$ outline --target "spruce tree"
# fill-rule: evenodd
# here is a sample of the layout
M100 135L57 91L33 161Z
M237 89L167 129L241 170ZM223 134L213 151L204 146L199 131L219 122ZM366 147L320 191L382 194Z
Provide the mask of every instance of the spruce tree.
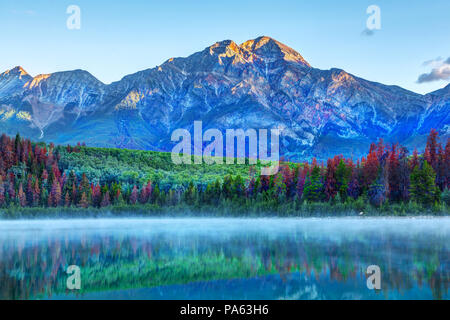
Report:
M323 193L322 191L323 187L320 180L321 179L320 174L320 169L318 166L314 167L310 175L307 179L305 183L305 185L303 193L304 198L309 201L321 201L323 197Z
M336 172L336 182L338 189L339 194L342 202L344 202L347 198L348 185L351 172L347 167L343 159L341 159L337 167Z
M435 183L436 174L430 164L425 160L421 169L417 165L413 170L410 177L410 189L411 199L417 202L427 206L433 205L435 201L439 201L439 190Z

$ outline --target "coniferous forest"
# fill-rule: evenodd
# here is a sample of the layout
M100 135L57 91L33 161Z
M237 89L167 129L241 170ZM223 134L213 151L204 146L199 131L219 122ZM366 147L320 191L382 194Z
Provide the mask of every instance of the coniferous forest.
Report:
M430 131L425 150L409 152L406 148L397 144L387 144L380 140L371 144L367 156L355 161L338 155L326 161L295 162L281 161L279 173L272 176L259 176L261 163L254 165L176 165L171 162L170 153L121 149L91 148L79 143L75 146L56 146L52 144L36 143L19 136L9 137L3 134L0 140L0 217L7 218L40 216L116 214L170 214L192 212L216 215L252 215L263 214L284 216L297 215L343 215L352 214L365 215L421 215L425 214L448 215L450 200L450 139L443 145L434 129Z

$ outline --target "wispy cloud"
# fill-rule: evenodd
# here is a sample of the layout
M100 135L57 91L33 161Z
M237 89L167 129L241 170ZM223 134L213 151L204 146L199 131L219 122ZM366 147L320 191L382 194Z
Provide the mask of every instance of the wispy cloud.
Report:
M450 56L444 61L443 57L438 57L438 58L426 61L422 64L425 66L431 66L432 68L431 72L420 74L417 80L417 83L423 83L441 80L450 80Z
M422 63L423 66L427 66L432 65L432 66L440 63L443 61L443 58L439 56L440 57L438 57L434 59L428 60Z
M367 28L365 29L361 32L362 37L363 36L373 36L375 34L374 30L371 30Z

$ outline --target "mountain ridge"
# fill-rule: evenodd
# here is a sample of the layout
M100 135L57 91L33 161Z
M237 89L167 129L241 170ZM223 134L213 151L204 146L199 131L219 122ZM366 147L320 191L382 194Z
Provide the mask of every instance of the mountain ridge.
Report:
M281 151L285 156L295 158L315 156L321 158L333 153L357 156L367 151L369 141L381 137L388 141L406 142L411 147L423 145L420 141L431 127L438 129L443 136L449 135L449 115L450 86L422 95L397 86L389 86L363 79L336 68L325 70L314 68L296 51L272 38L264 36L238 44L231 40L220 41L187 57L170 58L158 66L124 76L121 80L108 84L103 83L87 71L79 69L32 77L20 66L0 74L0 129L14 135L16 131L31 138L49 139L58 143L70 143L82 141L95 146L121 147L167 151L171 151L170 133L177 128L192 129L193 120L203 120L205 128L217 128L223 131L229 128L266 128L275 127L283 129ZM11 79L11 70L18 75Z

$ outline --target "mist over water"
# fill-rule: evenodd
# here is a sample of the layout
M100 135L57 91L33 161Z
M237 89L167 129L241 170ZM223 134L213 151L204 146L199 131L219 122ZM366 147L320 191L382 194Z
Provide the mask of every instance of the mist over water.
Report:
M123 219L37 220L29 221L0 221L0 298L5 299L67 299L115 299L119 298L150 299L344 299L352 298L365 299L448 299L450 255L450 218L243 218L127 218ZM67 266L75 264L81 267L82 290L74 292L66 289ZM381 291L367 289L365 269L370 265L380 265L382 280Z

